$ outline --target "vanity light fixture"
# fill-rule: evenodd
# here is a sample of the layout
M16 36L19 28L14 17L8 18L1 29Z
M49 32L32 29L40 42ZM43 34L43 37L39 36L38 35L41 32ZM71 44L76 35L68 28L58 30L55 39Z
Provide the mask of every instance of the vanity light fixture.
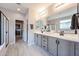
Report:
M48 11L44 8L40 8L42 9L37 10L38 16L41 17L45 17L48 13Z
M55 3L55 8L57 8L65 4L63 3L57 3L56 5Z
M38 8L37 12L40 13L46 9L43 7L39 9Z

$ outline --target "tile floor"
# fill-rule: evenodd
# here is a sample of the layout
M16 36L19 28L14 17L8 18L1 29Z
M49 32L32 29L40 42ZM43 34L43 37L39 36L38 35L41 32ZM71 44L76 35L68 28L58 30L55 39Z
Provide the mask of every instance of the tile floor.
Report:
M16 44L12 45L9 45L7 51L5 55L8 56L49 56L49 54L45 51L39 47L32 45L34 46L28 46L28 44L27 44L21 40L19 40Z

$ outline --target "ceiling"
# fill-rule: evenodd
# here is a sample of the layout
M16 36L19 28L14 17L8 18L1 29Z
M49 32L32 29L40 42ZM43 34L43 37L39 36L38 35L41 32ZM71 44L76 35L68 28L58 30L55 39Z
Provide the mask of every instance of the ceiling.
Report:
M0 7L8 9L12 11L18 12L17 10L17 8L20 8L21 10L19 12L25 14L23 13L26 13L27 9L28 8L34 10L36 10L43 7L45 8L49 6L50 5L52 4L50 3L0 3Z

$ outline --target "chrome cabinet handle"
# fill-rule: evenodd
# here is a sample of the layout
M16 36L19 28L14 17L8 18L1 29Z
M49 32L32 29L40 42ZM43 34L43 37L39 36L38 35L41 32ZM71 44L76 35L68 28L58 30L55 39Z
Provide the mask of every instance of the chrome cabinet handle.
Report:
M58 40L56 40L56 44L60 44L60 41Z
M42 46L45 47L47 46Z
M57 41L56 39L56 43L57 45Z
M58 44L60 44L60 41L58 39Z
M42 41L47 42L45 40Z

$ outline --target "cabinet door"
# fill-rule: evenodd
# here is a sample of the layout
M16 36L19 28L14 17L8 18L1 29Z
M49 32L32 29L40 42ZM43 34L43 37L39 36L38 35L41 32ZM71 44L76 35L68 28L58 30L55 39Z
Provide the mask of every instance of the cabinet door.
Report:
M57 39L59 40L58 51L58 56L74 56L74 42L68 41L61 39Z
M34 42L36 46L38 42L38 37L37 39L38 34L34 34Z
M41 46L41 35L39 33L37 38L38 44L38 46L42 47Z
M79 43L74 43L76 44L75 51L76 49L75 53L76 51L76 56L79 56Z
M57 46L56 42L57 38L52 37L48 37L48 49L49 53L53 55L53 56L57 56Z

